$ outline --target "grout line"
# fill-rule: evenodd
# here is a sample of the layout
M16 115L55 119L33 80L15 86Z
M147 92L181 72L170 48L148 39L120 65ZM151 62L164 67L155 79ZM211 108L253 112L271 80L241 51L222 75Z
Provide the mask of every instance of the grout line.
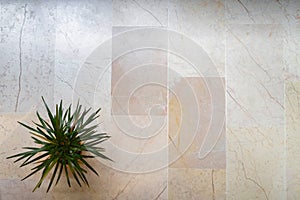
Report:
M225 97L225 134L225 171L225 196L227 196L228 186L229 183L227 174L228 174L227 168L228 164L228 158L227 158L229 150L228 149L228 145L227 126L228 122L227 113L228 115L227 108L227 101L228 103L227 96L227 83L228 79L227 72L227 40L228 34L227 29L228 25L226 21L226 10L227 4L226 6L227 1L225 0L225 6L224 4L225 12L225 16L224 25L225 23L224 32L225 30L224 37L225 42L224 55L224 79L225 89L224 93Z
M170 68L169 63L170 65L169 60L170 55L169 52L169 31L167 31L167 100L166 104L167 110L167 116L166 114L167 120L167 136L166 134L167 140L167 146L168 146L169 140L169 113L170 115L169 106L169 101L170 83L170 79L169 74L170 76L169 70ZM169 198L169 162L169 148L168 148L167 153L167 176L166 191L167 189L166 196L168 200ZM167 30L169 30L169 26L170 14L169 10L170 8L170 1L168 0L167 3Z
M283 102L283 108L284 106L283 113L284 122L283 126L284 130L283 129L284 135L284 143L283 160L283 180L284 178L283 182L284 186L285 198L288 199L288 192L287 175L287 142L287 134L286 127L287 129L286 120L286 97L285 99L286 92L286 83L284 79L283 86L283 97L284 95Z

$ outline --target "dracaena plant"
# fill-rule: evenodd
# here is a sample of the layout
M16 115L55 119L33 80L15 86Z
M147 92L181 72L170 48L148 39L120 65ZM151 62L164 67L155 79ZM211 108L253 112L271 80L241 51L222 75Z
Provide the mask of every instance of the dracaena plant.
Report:
M39 122L33 122L34 126L32 127L21 122L17 122L29 130L31 137L37 145L34 147L23 147L26 151L9 157L7 158L18 158L13 162L24 161L20 166L21 168L30 164L35 166L30 170L33 171L21 180L24 180L37 173L42 172L39 180L33 190L34 191L39 188L49 173L53 172L47 189L47 193L54 182L58 183L61 177L62 173L64 173L69 187L71 187L70 178L71 174L79 185L80 187L82 183L89 185L86 175L88 169L98 175L97 171L88 163L87 159L98 157L105 159L112 160L103 154L104 149L98 146L101 143L111 137L104 133L98 133L96 130L99 124L93 123L99 116L100 109L90 114L91 108L85 109L78 103L74 111L71 110L71 105L65 110L62 105L62 101L56 105L56 109L54 113L51 112L43 97L42 97L48 116L48 120L44 119L37 111L36 114Z

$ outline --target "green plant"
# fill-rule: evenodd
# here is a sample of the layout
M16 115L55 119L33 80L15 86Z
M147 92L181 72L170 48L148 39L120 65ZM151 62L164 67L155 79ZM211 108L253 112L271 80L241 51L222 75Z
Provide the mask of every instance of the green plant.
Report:
M56 176L56 185L60 179L62 172L64 171L69 187L71 187L69 176L70 172L81 187L81 182L82 182L89 186L88 180L85 175L87 172L87 168L94 172L97 176L98 174L96 171L86 160L90 158L100 157L104 159L111 160L100 152L104 152L104 148L96 146L111 137L104 133L97 133L96 129L99 124L92 124L99 116L100 109L87 116L91 108L87 109L82 109L82 105L77 104L75 111L71 113L71 105L64 111L61 100L56 106L55 114L52 114L43 97L41 97L46 108L49 119L49 122L42 118L38 112L36 112L39 122L40 123L33 122L35 126L31 127L21 122L18 123L30 130L31 137L38 146L39 147L22 147L28 151L26 151L6 158L18 158L14 162L25 160L20 167L23 167L29 164L35 164L31 173L21 180L24 180L42 170L42 174L40 179L34 188L33 192L40 187L43 181L48 174L53 171L47 190L48 192Z

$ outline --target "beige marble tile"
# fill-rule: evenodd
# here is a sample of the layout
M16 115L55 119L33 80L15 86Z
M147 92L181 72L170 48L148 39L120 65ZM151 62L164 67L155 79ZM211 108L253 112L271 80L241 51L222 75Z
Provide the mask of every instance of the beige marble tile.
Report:
M111 105L111 50L111 40L107 40L100 45L87 57L78 70L75 79L71 97L75 105L79 99L82 105L96 109L100 107L101 109L101 120L105 119L110 117Z
M90 0L82 2L74 0L66 2L52 1L46 3L41 1L28 2L3 0L0 4L1 17L0 22L0 95L0 146L0 200L23 199L79 199L189 199L297 199L300 194L299 159L299 97L300 91L299 49L300 0L261 1L231 0L198 1L166 0L122 0L104 1ZM38 175L22 182L21 178L28 174L30 168L21 168L5 157L22 151L21 146L31 145L32 141L26 129L15 123L19 120L29 123L35 117L33 110L42 108L41 95L45 96L51 106L62 98L67 104L80 99L82 104L95 108L102 107L100 131L106 131L113 137L104 145L107 154L114 159L114 163L96 159L91 161L101 176L88 173L90 188L77 186L72 177L72 188L68 188L64 179L46 195L47 180L35 194L31 191L39 177ZM224 82L227 82L227 129L221 122L224 117ZM221 81L217 77L227 77ZM16 111L21 113L9 114Z
M105 46L109 48L110 44L108 42L102 46L98 47L86 60L79 69L77 73L76 80L74 83L74 88L71 95L73 104L76 104L78 99L81 104L87 107L91 107L95 109L100 107L102 110L100 115L109 116L111 107L111 100L110 96L111 90L110 82L111 74L111 69L110 60L109 56L110 52L103 52L105 48L102 47ZM97 55L98 57L96 60L94 59Z
M211 68L207 66L194 66L197 70L192 73L192 76L200 77L198 70L205 76L224 76L225 62L225 41L224 18L224 5L225 1L221 0L213 1L203 0L205 1L192 1L170 0L169 3L169 29L182 33L186 37L193 40L199 47L203 49L214 65L215 71L211 71ZM186 66L178 57L169 57L170 67L179 70L185 74L189 74L193 71L186 72L185 68L194 68L190 65ZM180 38L173 38L171 33L170 36L170 45L172 50L172 45L178 45L188 41L182 40ZM195 51L189 44L188 47L185 51L191 52ZM204 58L201 62L196 64L201 64L204 62ZM199 57L200 52L198 52Z
M99 199L101 200L108 199L108 189L107 184L109 180L110 169L106 168L98 161L90 162L100 175L99 177L90 172L86 176L89 182L90 187L83 185L82 187L78 186L74 178L70 176L71 187L67 186L66 178L63 173L59 182L56 186L53 185L51 190L47 194L46 192L50 178L46 178L41 187L34 192L31 192L37 183L39 177L33 178L29 178L28 180L20 181L20 179L1 179L0 182L1 187L0 188L1 199L5 200L18 199L49 199L53 200L60 199L69 200L74 199L78 200L83 199Z
M167 144L167 121L166 117L154 116L132 116L113 116L113 122L108 131L112 137L111 136L110 142L115 146L125 151L133 153L149 153L157 151L162 148L166 148Z
M276 127L256 127L237 128L227 127L227 131L226 135L227 139L227 158L226 173L227 181L226 191L228 199L285 199L286 195L285 184L285 160L284 129Z
M26 129L17 124L17 120L30 124L30 120L35 119L34 113L24 114L0 115L0 139L2 149L0 155L0 183L1 199L5 200L16 199L23 199L22 197L30 199L82 199L82 198L97 199L167 199L167 168L152 173L142 174L129 174L116 171L103 165L101 160L94 160L90 161L92 165L100 174L100 178L89 172L87 177L90 184L90 188L84 186L81 188L75 184L75 180L71 178L72 189L67 187L64 175L57 187L53 187L50 193L45 194L49 180L46 179L41 188L34 193L31 192L39 178L40 174L22 182L19 180L29 173L31 167L19 168L19 163L13 163L13 160L6 160L6 157L21 151L21 147L30 145L34 145ZM144 152L151 152L161 148L161 142L164 141L167 143L166 136L166 132L164 132L165 141L159 134L148 142L136 143L140 146L131 146L131 151L145 149ZM144 126L148 124L149 120L132 116L135 123L140 126ZM116 156L111 156L118 164L123 160ZM130 141L129 139L125 140L119 137L114 138L123 141ZM155 161L159 157L155 156L150 161ZM116 133L116 130L112 130L112 133ZM144 162L146 164L149 166L149 162ZM130 160L134 166L134 161Z
M167 128L167 120L165 116L161 116L123 115L112 116L111 120L106 122L106 125L102 127L104 132L108 132L112 137L103 146L105 147L107 155L115 160L115 162L102 162L106 165L117 170L130 173L145 173L159 170L168 166L168 151Z
M113 25L116 26L168 26L168 0L158 0L150 1L144 0L140 1L132 0L134 1L126 0L113 0Z
M222 199L226 199L225 194L225 170L217 170L185 169L175 169L169 168L168 185L168 199L175 200L189 200L189 199L193 200L204 199L210 200L216 199L220 200Z
M55 85L54 96L57 102L62 98L67 102L72 102L73 98L75 102L79 96L82 101L88 101L90 100L84 100L94 95L81 95L83 89L78 86L77 79L84 79L85 83L97 84L100 77L104 69L97 73L97 78L85 74L81 74L81 69L87 67L82 65L84 65L97 48L101 48L101 44L108 54L100 54L98 58L104 57L110 61L111 54L109 54L111 47L105 42L111 38L112 20L112 2L107 0L102 1L90 0L84 2L73 0L71 1L63 2L57 2L56 15L55 49ZM95 90L95 86L93 85L92 89ZM82 85L84 83L78 83ZM89 102L85 104L90 104Z
M300 118L299 114L300 112L300 81L296 82L286 82L286 91L285 95L286 109L286 135L287 139L286 143L287 149L287 161L286 165L287 183L288 199L297 199L300 193L300 178L299 174L300 170L299 166L300 164L300 160L299 155L300 149L299 145L300 141L300 136L299 132L300 128L300 122L299 124Z
M157 116L166 115L167 111L166 100L167 95L166 88L154 84L143 87L139 88L133 95L129 96L122 96L112 97L112 111L111 111L113 115L133 115L148 116L146 115ZM158 95L154 95L148 96L148 92L149 93ZM143 95L139 95L140 92Z
M224 169L214 170L213 168L212 172L213 180L213 199L218 200L225 200L226 198L226 170Z
M91 199L110 200L137 199L146 200L150 199L167 200L167 168L150 173L134 174L122 172L104 166L99 160L94 160L90 162L95 168L99 173L99 177L91 173L88 173L87 177L91 187L84 186L80 188L75 182L74 178L71 178L71 184L73 183L71 188L68 187L64 179L55 187L51 190L51 195L53 199L84 199L88 198ZM45 191L46 188L41 188L41 191ZM43 187L47 186L47 181L46 183Z
M117 66L116 66L114 62L112 73L112 115L145 115L152 114L165 115L166 113L167 85L166 87L167 71L167 67L154 64L145 64L142 66L136 66L135 68L131 69L122 64ZM143 56L139 58L143 60Z
M227 122L229 126L282 126L284 122L283 117L284 103L284 96L283 91L284 87L283 80L283 46L282 29L277 25L232 25L228 31L227 44L227 54L226 58L227 66Z
M33 193L31 192L33 187L34 187L35 182L31 181L24 181L22 182L18 179L1 179L0 182L0 198L1 200L24 199L41 200L39 199L52 200L54 199L52 195L50 194L46 194L45 191L40 191Z
M150 114L162 115L166 115L167 81L167 54L165 50L159 49L150 49L145 45L139 44L137 37L147 37L148 33L135 31L135 27L113 27L113 35L117 37L112 38L112 52L113 56L111 85L112 103L112 115L146 115ZM161 40L166 50L167 44L167 35L160 35ZM118 53L123 49L127 49L127 51L123 54ZM158 36L151 38L155 40ZM118 38L123 38L122 41Z
M109 176L109 180L107 183L108 192L107 190L107 199L116 199L120 200L127 199L137 199L146 200L150 199L167 200L167 168L155 172L140 174L130 174L122 173L115 171L110 171Z
M204 78L194 77L192 78L183 78L176 80L172 92L169 98L169 162L172 163L171 167L182 168L182 167L191 168L225 168L226 155L225 150L225 133L224 129L225 111L225 90L222 84L224 83L222 79L216 78Z

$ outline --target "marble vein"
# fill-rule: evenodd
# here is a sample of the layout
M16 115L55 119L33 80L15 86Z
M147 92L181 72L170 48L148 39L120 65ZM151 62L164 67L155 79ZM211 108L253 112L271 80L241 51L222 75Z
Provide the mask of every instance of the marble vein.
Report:
M237 1L243 8L246 12L250 19L254 22L255 22L248 9L241 0L237 0Z
M255 180L247 175L244 163L241 161L239 162L241 163L244 176L245 179L253 183L259 187L262 191L263 192L266 199L267 200L269 200L268 196L265 190L262 186L261 184L260 184Z
M133 0L132 0L136 5L148 13L162 26L164 25L160 22L160 21L152 12L145 8L140 5L137 1Z
M252 61L268 76L269 80L271 80L272 79L270 75L266 69L259 64L259 63L254 57L253 53L251 53L249 49L241 40L241 39L232 32L231 33L236 39L244 48L247 52Z
M270 98L274 101L283 109L284 109L284 105L283 107L282 103L279 102L278 99L273 96L272 95L268 89L266 88L264 84L259 81L258 82L264 89Z
M237 161L239 167L237 169L241 169L241 173L245 180L249 182L254 184L262 193L260 194L267 200L275 198L270 196L272 192L267 190L273 190L270 188L266 189L263 185L261 178L259 175L259 170L260 172L261 168L257 167L256 158L250 162L249 160L247 164L244 163L248 161L246 160L241 160L248 156L245 154L244 149L245 142L242 142L239 138L241 137L237 135L229 128L228 127L228 131L235 139L232 138L233 141L235 141L235 145L237 149L228 150L233 153L235 158L234 160ZM251 162L252 167L250 169L249 166ZM237 181L242 181L239 177ZM257 143L251 141L252 144ZM250 171L251 175L246 171ZM272 145L274 144L269 144Z
M136 176L133 177L126 183L124 187L120 190L119 191L115 196L113 199L113 200L117 200L119 196L123 193L124 193L124 192L129 185L134 179L135 181Z
M61 77L57 75L54 76L56 77L63 83L64 83L68 86L73 90L73 86L67 81Z
M227 93L230 97L240 108L246 115L247 116L253 120L256 121L255 119L250 113L242 104L238 102L238 100L234 97L233 96L227 89L226 91Z
M167 188L167 185L165 185L163 189L161 191L153 200L158 200L159 198L164 192Z

